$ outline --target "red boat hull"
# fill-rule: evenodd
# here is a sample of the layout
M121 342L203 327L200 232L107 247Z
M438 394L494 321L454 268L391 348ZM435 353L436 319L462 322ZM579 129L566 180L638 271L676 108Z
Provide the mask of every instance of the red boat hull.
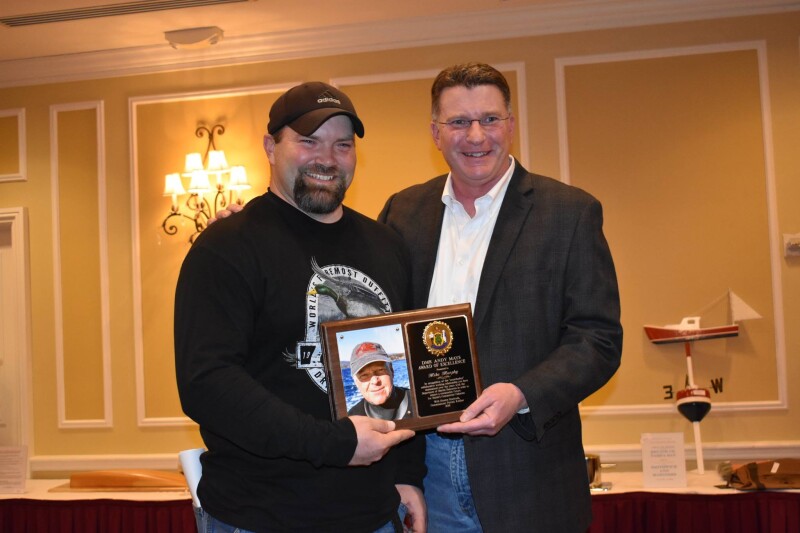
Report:
M686 330L667 328L656 326L644 326L645 331L650 341L656 344L660 344L685 342L738 336L739 326L735 324L723 326Z

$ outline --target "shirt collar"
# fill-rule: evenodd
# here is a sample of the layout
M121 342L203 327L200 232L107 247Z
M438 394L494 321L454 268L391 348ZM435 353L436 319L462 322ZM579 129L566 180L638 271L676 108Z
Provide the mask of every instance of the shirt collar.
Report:
M498 182L484 195L475 200L476 207L483 205L489 205L493 203L498 196L502 197L513 173L515 169L515 159L509 154L510 164L507 170ZM453 209L455 204L460 205L460 202L455 198L452 181L452 171L448 175L441 197L442 201L448 208Z

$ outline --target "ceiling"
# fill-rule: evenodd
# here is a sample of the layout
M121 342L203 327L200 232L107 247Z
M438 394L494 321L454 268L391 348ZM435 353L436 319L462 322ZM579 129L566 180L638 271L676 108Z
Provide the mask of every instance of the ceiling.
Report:
M3 0L0 4L0 86L19 85L188 68L207 65L330 54L527 35L800 10L800 0L342 0ZM225 33L220 43L202 50L173 50L164 38L165 31L218 25ZM72 20L13 26L15 16L50 14L47 18L79 18ZM104 16L84 18L94 13L80 8L100 8ZM125 7L125 12L147 9L142 13L111 14ZM196 5L221 2L233 2L215 5Z

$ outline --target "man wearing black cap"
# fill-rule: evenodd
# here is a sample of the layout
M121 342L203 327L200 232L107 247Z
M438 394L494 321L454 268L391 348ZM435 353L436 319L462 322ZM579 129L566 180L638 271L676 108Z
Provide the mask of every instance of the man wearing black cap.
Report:
M394 372L391 359L381 344L373 342L362 342L354 347L349 363L351 375L356 386L363 398L347 411L349 415L363 415L386 420L396 420L412 416L413 412L408 389L393 384Z
M394 422L359 416L331 421L318 329L320 322L342 318L349 304L373 314L407 308L409 293L409 259L403 244L391 230L341 205L356 165L355 136L363 137L364 127L347 95L329 85L313 81L290 89L273 104L263 146L270 162L271 182L267 193L249 202L238 216L218 222L201 233L183 263L176 292L175 313L176 374L183 409L198 425L208 451L203 454L198 496L203 509L196 509L200 530L278 531L307 532L390 532L403 530L398 508L410 510L407 522L417 531L425 531L425 511L420 489L424 472L424 439L411 439L413 431L395 429Z

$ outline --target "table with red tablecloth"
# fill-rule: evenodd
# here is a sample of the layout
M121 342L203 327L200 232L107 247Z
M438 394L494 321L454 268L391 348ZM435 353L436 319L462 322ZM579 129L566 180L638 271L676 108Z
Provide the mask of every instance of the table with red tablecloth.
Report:
M55 487L65 484L67 480L27 480L25 493L16 494L0 494L0 532L7 533L197 533L191 499L188 491L172 492L97 492L82 491L78 492L50 491Z
M643 486L641 472L620 473L603 472L603 481L611 483L611 490L593 493L592 501L594 520L589 533L800 533L800 491L765 491L743 492L715 487L722 482L715 473L687 473L687 486L679 488L655 488ZM0 494L0 533L195 533L195 524L189 492L50 492L52 488L62 484L66 480L28 480L25 494Z
M740 491L717 487L724 483L715 473L687 472L687 487L671 488L647 488L642 485L642 472L618 473L603 473L603 481L611 482L611 490L593 493L592 502L594 520L589 531L593 533L800 533L800 491Z

